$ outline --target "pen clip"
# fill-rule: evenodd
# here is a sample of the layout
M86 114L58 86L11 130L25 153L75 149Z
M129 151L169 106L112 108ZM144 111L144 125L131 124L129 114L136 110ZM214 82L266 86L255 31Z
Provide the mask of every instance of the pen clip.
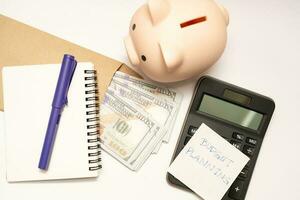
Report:
M73 64L72 68L73 66L72 73L70 76L69 81L68 88L66 92L65 103L66 107L68 104L68 93L70 86L70 85L72 81L75 70L77 65L77 61L75 60L74 60Z

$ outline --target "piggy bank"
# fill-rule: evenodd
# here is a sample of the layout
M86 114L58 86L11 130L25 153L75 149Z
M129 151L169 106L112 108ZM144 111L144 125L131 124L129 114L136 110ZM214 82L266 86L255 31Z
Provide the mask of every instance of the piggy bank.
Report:
M216 62L224 50L226 44L227 34L226 30L229 20L228 14L225 8L217 3L213 0L150 0L149 2L138 9L132 18L130 26L129 34L124 41L129 59L133 66L139 68L145 75L154 80L160 82L173 82L188 79L199 75L205 70Z

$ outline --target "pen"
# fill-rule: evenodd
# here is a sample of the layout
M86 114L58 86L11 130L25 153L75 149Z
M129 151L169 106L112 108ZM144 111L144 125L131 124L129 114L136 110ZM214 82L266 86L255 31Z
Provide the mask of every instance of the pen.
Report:
M67 103L67 95L76 66L77 63L75 59L72 55L65 54L63 58L59 75L52 103L52 108L51 112L43 145L38 167L43 170L47 170L50 160L55 139L59 123L63 108Z

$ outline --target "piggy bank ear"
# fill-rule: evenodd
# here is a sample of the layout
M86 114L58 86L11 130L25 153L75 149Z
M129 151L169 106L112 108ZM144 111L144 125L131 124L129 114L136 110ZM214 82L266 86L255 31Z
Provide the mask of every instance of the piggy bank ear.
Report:
M148 5L149 10L151 18L153 25L158 24L160 22L169 14L170 10L170 5L168 1L166 0L149 0Z
M218 6L220 9L224 17L226 25L230 24L229 23L229 16L228 12L226 8L219 4L218 5Z
M181 49L173 43L173 45L171 42L162 40L159 44L163 59L166 65L168 71L170 72L174 70L182 64L183 60L183 54Z

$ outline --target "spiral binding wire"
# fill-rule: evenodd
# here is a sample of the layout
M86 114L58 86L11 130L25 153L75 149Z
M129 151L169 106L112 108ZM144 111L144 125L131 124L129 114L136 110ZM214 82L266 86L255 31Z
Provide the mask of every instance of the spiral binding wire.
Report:
M98 94L97 83L96 71L94 70L85 70L84 73L86 74L85 77L86 84L85 85L86 91L85 89L86 99L85 97L86 105L86 110L87 108L86 114L87 118L86 119L88 132L87 133L88 150L89 162L88 160L89 166L89 170L92 171L98 170L102 168L101 161L101 157L99 131L99 126L100 128L99 119L99 105L98 100L99 100L98 96L95 96Z

